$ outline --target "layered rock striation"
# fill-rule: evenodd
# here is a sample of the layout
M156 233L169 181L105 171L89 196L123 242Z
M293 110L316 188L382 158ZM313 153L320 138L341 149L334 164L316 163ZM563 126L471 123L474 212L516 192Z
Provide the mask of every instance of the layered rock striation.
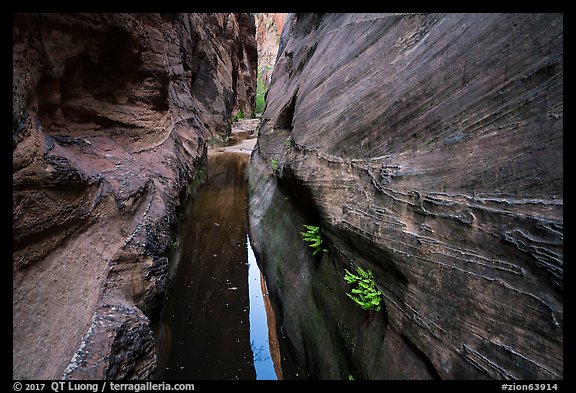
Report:
M286 21L257 144L250 165L250 210L251 240L282 319L282 330L313 377L332 379L467 379L563 379L563 16L551 14L439 14L417 15L347 14L290 14ZM371 318L345 295L352 289L343 280L345 270L356 266L372 270L383 297L383 310ZM304 224L320 225L331 252L314 256L300 235Z
M155 313L166 284L171 235L179 205L202 179L207 143L214 136L229 134L233 110L254 111L257 57L254 18L245 14L16 14L13 21L13 379L149 378L155 373L156 357L149 317Z

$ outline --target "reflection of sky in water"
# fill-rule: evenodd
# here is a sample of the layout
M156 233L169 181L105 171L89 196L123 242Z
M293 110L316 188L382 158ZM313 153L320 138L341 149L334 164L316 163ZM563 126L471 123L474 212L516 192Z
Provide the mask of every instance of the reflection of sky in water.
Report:
M268 326L261 285L261 274L256 261L249 239L247 239L248 257L248 279L249 287L250 311L249 315L250 323L250 334L251 346L253 354L257 380L277 380L273 362L271 358L268 337Z

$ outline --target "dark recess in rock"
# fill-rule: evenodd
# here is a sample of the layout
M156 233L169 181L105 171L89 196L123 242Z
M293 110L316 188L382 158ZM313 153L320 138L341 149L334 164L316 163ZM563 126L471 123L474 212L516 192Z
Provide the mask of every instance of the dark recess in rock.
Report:
M288 103L282 110L279 115L274 128L282 129L286 129L291 131L293 128L293 119L295 108L297 97L297 90L292 96L291 100Z

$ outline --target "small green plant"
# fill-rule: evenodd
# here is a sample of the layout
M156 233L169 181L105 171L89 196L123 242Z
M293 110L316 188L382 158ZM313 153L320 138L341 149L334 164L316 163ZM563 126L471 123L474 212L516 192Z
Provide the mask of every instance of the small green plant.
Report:
M257 84L257 92L256 99L255 114L260 114L264 111L265 105L265 97L268 87L263 75L270 69L269 65L264 67L259 67L258 73Z
M345 281L349 284L355 284L355 288L352 289L350 293L345 294L349 297L359 306L363 309L368 311L372 314L374 312L379 312L381 309L382 294L376 287L374 279L373 272L369 270L365 270L358 266L356 269L357 274L353 274L345 268Z
M283 291L284 287L283 275L279 267L280 266L276 266L276 278L275 276L276 286Z
M308 230L305 232L300 232L304 240L310 243L309 246L314 249L313 255L315 255L321 251L327 253L330 251L324 246L324 240L320 231L320 227L316 226L308 225L302 225Z
M355 380L355 379L352 374L349 374L348 379L351 380Z
M278 160L276 159L272 159L271 162L271 167L274 173L276 173L276 172L278 168Z
M232 122L238 122L240 120L244 119L244 115L242 110L240 108L239 110L235 116L233 117Z
M264 110L265 106L265 96L267 91L267 87L265 82L261 79L258 79L257 84L257 93L256 98L255 113L261 114Z
M258 82L258 90L256 99L255 114L260 114L264 111L265 105L265 99L266 89L265 84L263 88L259 87L265 82L259 81Z
M295 144L293 139L291 138L293 137L289 137L284 141L284 145L288 147L294 147Z

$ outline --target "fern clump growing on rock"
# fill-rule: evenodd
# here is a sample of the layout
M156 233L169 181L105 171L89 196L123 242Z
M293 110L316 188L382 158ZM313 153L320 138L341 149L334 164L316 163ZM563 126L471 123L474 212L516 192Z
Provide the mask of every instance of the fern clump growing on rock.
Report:
M326 253L330 251L326 247L325 249L324 243L325 243L320 230L320 227L316 226L308 225L302 225L308 230L305 232L300 232L304 240L310 243L309 247L314 249L313 255L315 255L321 251Z
M274 173L276 173L278 169L278 160L276 159L272 159L271 162L271 167Z
M381 306L380 304L382 299L380 290L376 287L372 271L363 269L357 266L356 271L359 274L353 274L345 268L345 281L349 284L355 284L355 288L352 289L351 293L345 294L349 297L359 306L363 309L368 311L371 313L381 311Z

